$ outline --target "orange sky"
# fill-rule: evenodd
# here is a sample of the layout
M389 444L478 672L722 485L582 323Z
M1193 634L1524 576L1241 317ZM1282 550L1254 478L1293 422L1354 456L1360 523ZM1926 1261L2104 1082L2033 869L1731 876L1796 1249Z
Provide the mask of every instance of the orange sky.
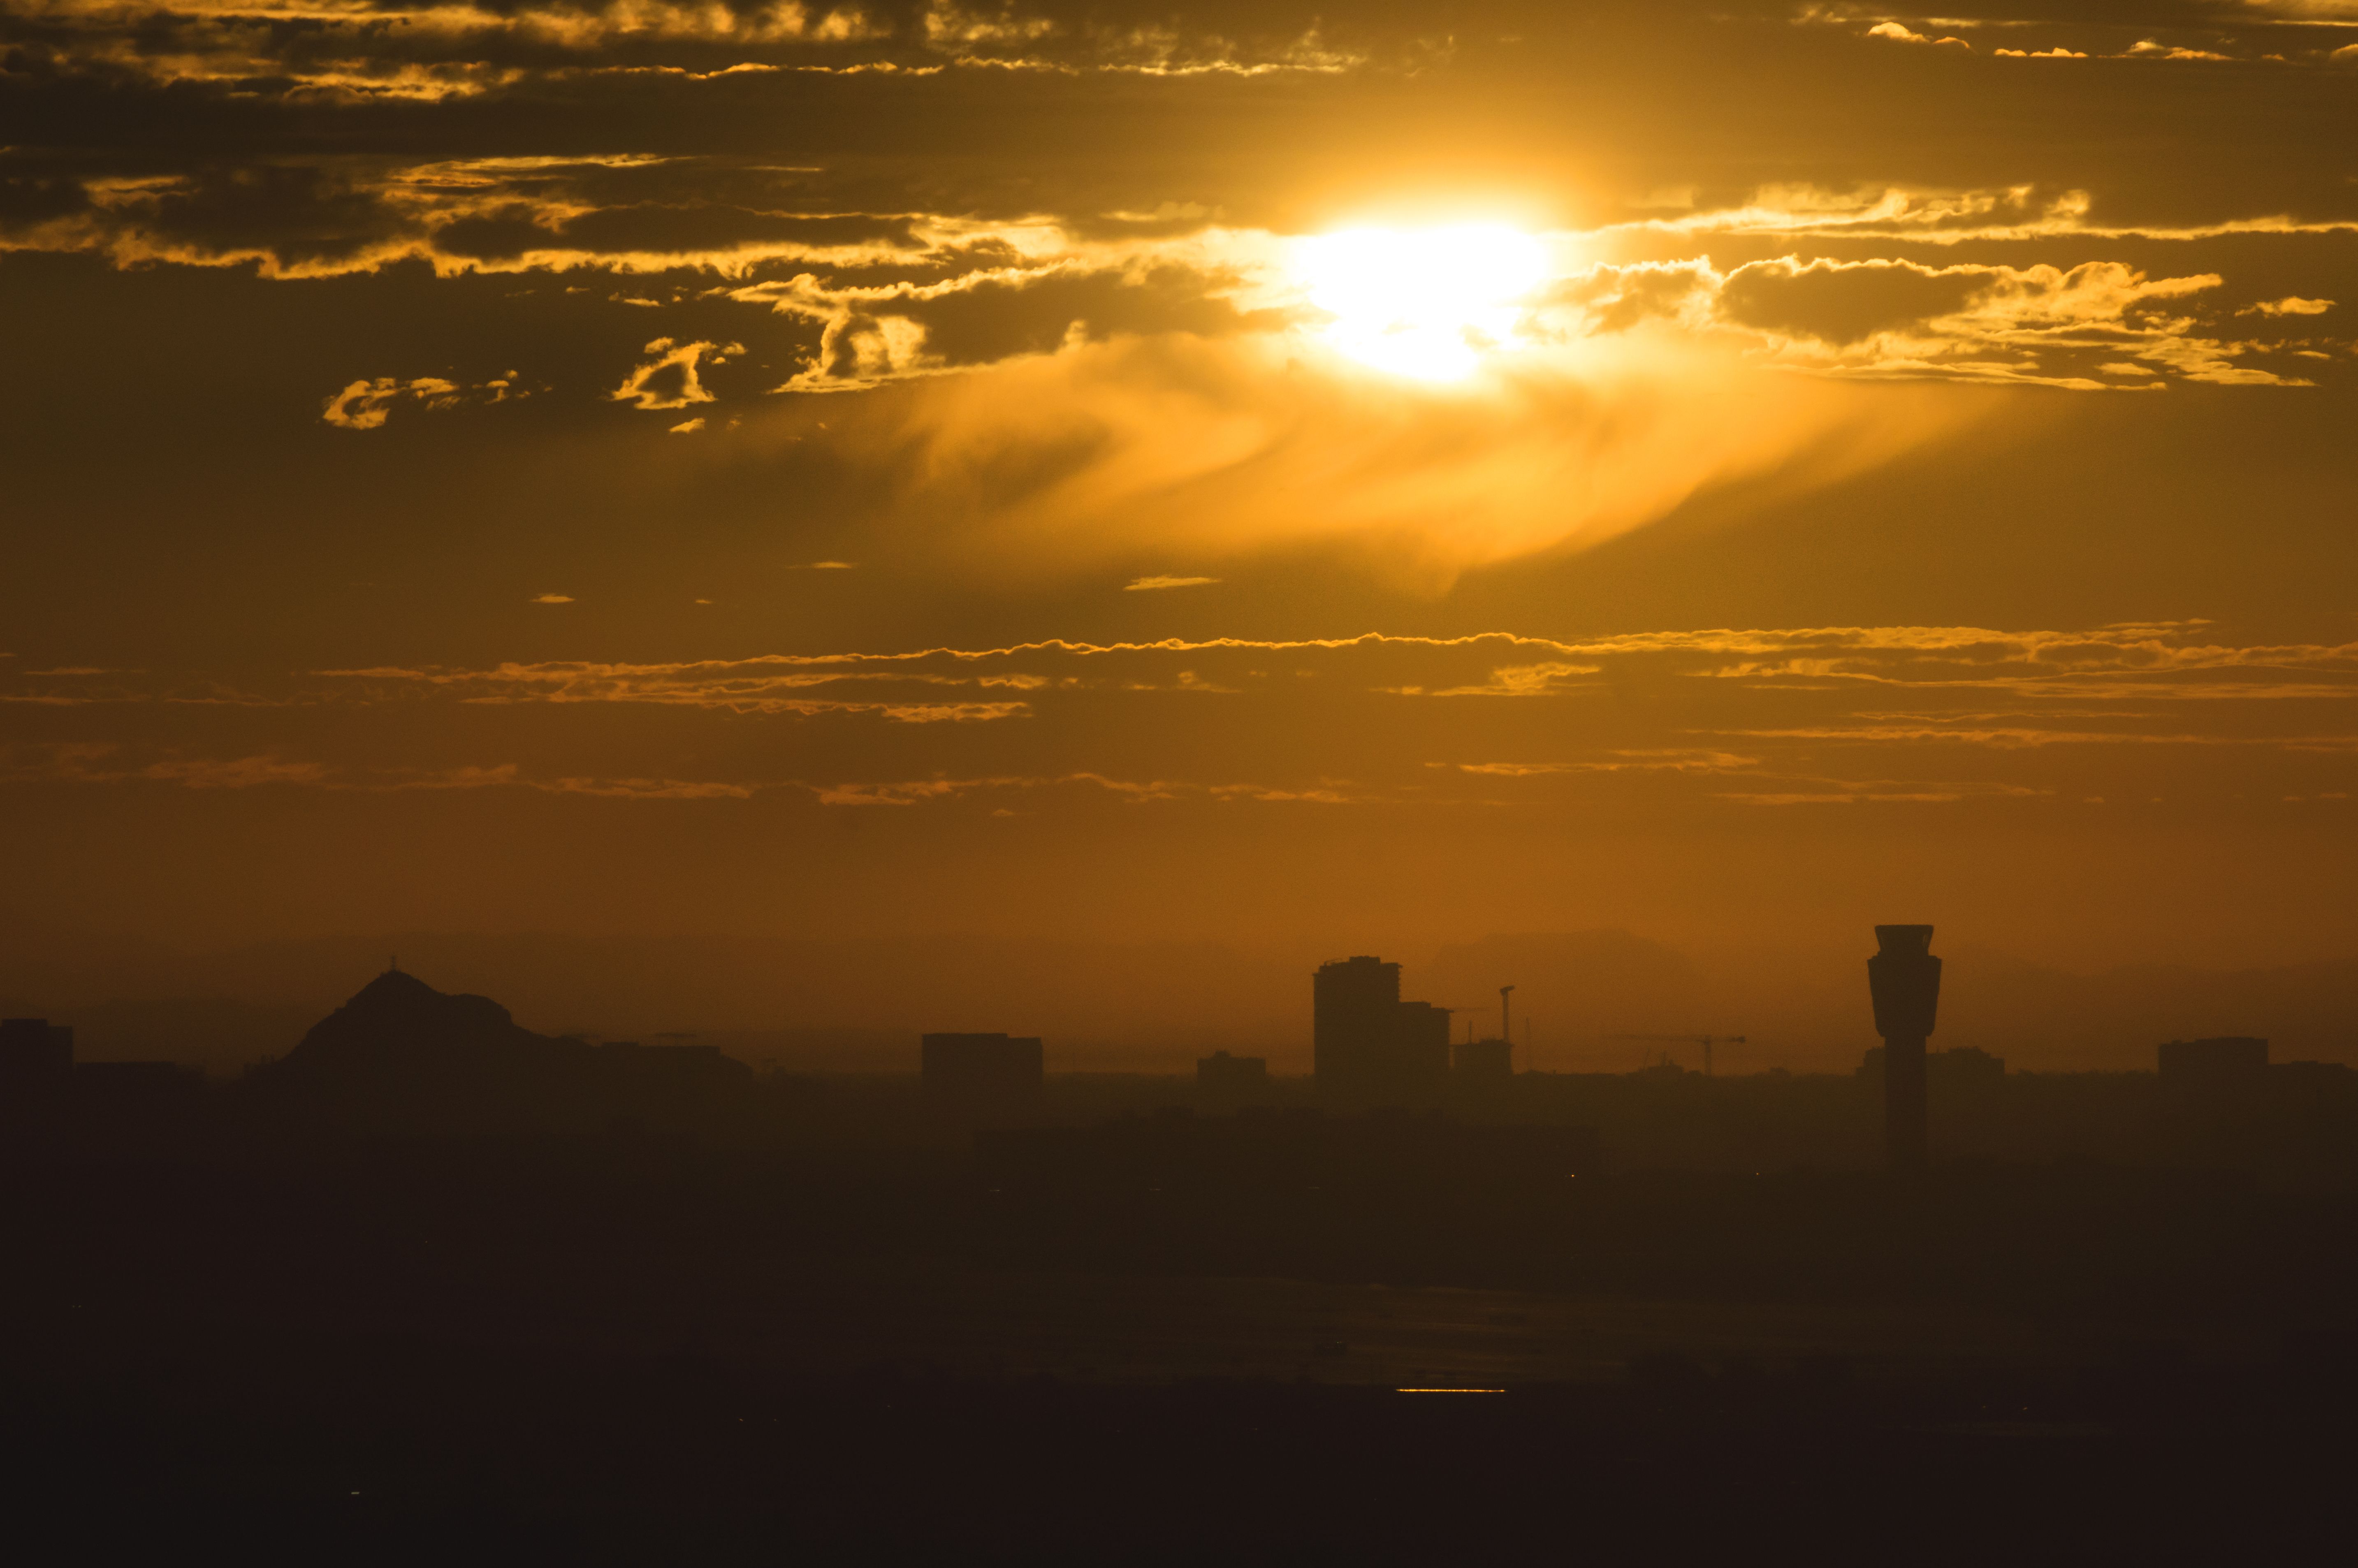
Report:
M2150 961L2239 968L2358 959L2353 362L2358 348L2358 5L2256 2L1944 7L1942 21L1841 5L882 6L112 4L6 0L0 20L0 330L11 345L0 605L0 924L193 948L376 932L1234 943L1261 954L1433 953L1493 934L1624 929L1732 971L1855 965L1875 920L1933 920L1950 941L2071 969ZM1076 1025L1116 1044L1156 1027L1114 997ZM36 980L0 967L0 996L38 1002ZM1304 241L1364 229L1340 265Z

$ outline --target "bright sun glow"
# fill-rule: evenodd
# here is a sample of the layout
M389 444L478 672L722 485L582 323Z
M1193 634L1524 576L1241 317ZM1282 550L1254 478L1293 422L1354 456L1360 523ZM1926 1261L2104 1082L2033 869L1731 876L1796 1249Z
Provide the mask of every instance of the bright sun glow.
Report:
M1361 362L1394 373L1434 381L1461 379L1476 369L1485 355L1513 345L1520 304L1543 281L1548 263L1540 240L1501 224L1466 224L1422 230L1352 229L1299 242L1293 261L1312 303L1336 318L1322 334L1336 350Z

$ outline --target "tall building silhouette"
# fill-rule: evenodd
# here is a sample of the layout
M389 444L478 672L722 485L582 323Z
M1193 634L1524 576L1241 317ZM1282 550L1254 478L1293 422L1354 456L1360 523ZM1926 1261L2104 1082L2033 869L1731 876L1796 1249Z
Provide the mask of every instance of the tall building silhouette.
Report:
M1449 1013L1445 1009L1400 999L1400 966L1368 955L1323 964L1314 976L1314 1073L1320 1096L1342 1102L1376 1105L1419 1104L1437 1098L1446 1087L1450 1069Z
M1884 1069L1887 1161L1895 1172L1920 1171L1927 1160L1929 1127L1926 1086L1926 1042L1934 1030L1942 960L1929 952L1932 925L1877 925L1878 953L1867 961L1876 1029L1885 1041Z

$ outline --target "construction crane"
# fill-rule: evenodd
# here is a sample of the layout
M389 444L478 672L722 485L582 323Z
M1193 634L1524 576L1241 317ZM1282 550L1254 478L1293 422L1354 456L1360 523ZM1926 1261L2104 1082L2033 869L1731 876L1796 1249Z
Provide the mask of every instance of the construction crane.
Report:
M1621 1033L1610 1037L1620 1040L1701 1045L1704 1054L1704 1072L1706 1076L1714 1075L1713 1047L1716 1044L1747 1044L1745 1036L1699 1034Z

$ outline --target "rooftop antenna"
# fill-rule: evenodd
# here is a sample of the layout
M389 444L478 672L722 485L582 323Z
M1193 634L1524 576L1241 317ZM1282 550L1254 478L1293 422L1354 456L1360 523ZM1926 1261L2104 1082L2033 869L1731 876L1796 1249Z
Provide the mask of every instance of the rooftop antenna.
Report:
M1510 994L1516 988L1513 984L1499 988L1501 1012L1501 1039L1507 1043L1510 1059L1513 1038L1510 1024Z
M397 955L389 955L388 972L398 973Z

